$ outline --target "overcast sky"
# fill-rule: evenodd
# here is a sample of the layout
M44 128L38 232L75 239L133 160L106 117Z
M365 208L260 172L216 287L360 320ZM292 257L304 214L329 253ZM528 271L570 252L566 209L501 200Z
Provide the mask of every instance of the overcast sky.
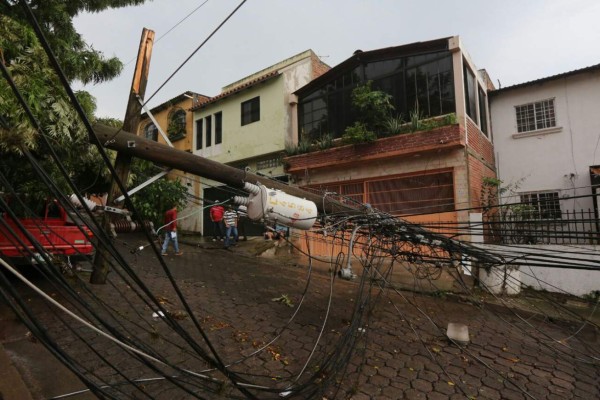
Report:
M305 50L312 49L329 65L333 67L351 56L356 49L369 50L458 35L477 68L485 68L496 85L508 86L600 63L600 0L293 0L248 0L238 11L154 97L148 104L152 108L188 90L211 96L217 95L223 86ZM144 5L78 16L74 24L88 43L108 56L118 56L125 64L136 57L143 27L154 30L157 38L153 50L146 98L153 94L177 68L239 4L242 0L149 0ZM97 116L123 119L135 62L131 61L124 69L120 77L110 82L86 87L97 99ZM168 34L171 28L195 9L192 15Z

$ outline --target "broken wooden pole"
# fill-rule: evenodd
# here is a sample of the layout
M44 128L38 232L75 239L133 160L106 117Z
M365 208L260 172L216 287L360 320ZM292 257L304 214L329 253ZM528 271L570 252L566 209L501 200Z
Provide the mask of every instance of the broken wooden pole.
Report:
M269 188L281 190L291 195L309 200L315 203L319 211L323 213L348 212L357 212L357 209L318 194L308 192L300 188L296 187L252 173L248 171L223 164L203 157L197 156L185 151L175 149L146 138L138 136L120 129L96 123L93 128L100 142L107 148L162 165L226 184L233 187L242 189L245 182L254 183L260 183Z
M128 131L136 132L139 124L142 107L138 100L138 97L144 99L148 78L150 62L155 33L148 29L144 28L141 36L136 65L134 73L124 121L123 128ZM90 279L90 283L95 284L104 284L109 271L108 256L106 249L98 247L94 261L93 270ZM130 169L132 160L130 154L118 151L114 167L118 180L126 185L129 177ZM121 193L114 177L108 193L107 205L111 206L115 206L114 201ZM105 213L102 222L107 232L110 224L109 215Z

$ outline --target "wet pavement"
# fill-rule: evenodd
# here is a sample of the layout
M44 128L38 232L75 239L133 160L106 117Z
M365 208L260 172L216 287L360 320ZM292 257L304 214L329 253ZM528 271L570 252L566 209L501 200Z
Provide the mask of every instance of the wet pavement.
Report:
M547 312L536 314L480 301L485 295L473 291L459 296L449 293L454 283L450 276L416 279L414 272L386 271L361 280L362 268L354 267L359 277L352 281L331 278L331 265L322 262L309 268L304 259L290 256L286 247L269 258L254 256L265 249L262 240L243 242L227 251L218 243L182 239L183 256L166 256L168 271L164 272L149 248L136 253L130 252L144 242L137 235L124 235L117 244L122 255L171 317L167 319L153 314L158 311L151 301L140 299L141 290L126 273L110 273L108 285L92 286L68 279L73 288L112 327L114 336L135 344L149 357L137 355L48 307L39 297L15 282L51 337L81 368L83 376L100 385L109 385L115 398L187 399L195 396L212 399L244 398L244 391L258 398L377 399L600 399L600 341L597 328L575 321L566 321ZM85 389L85 385L43 350L42 344L25 337L27 330L0 302L2 346L34 398L50 398ZM449 342L445 334L449 322L467 324L471 342L464 346ZM227 373L245 384L237 388L208 359L227 366ZM46 283L40 283L53 298L62 299L60 291ZM73 399L95 398L88 392L67 397ZM93 321L87 310L77 312ZM87 272L77 272L84 281L88 278ZM176 283L179 291L174 290L170 280ZM183 329L174 328L169 319Z

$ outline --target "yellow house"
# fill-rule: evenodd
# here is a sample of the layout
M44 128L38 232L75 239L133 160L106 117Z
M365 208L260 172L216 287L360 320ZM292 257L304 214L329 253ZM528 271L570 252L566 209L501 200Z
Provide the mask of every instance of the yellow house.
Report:
M168 142L160 132L159 127L175 149L187 151L192 151L193 137L193 115L189 110L197 103L208 100L209 97L189 91L187 91L151 109L149 114L143 112L138 129L137 134L164 144ZM200 178L194 175L174 170L168 174L168 179L178 179L187 187L191 199L198 199L201 192ZM197 202L191 200L181 214L185 215L192 214L190 218L182 219L179 226L182 231L200 232L200 218L197 213L193 214L197 209Z

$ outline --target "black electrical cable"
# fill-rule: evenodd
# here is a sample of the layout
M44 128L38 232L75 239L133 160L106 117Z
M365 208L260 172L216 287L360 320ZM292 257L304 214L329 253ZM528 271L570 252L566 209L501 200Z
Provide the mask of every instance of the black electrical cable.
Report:
M109 167L114 177L115 172L107 161L107 158L100 145L86 116L74 95L51 50L48 45L42 32L31 10L26 2L22 0L21 4L25 10L27 15L31 22L34 29L47 53L50 60L58 74L70 98L86 127L92 141L96 143L102 156ZM207 345L216 359L212 361L221 368L223 368L223 364L219 359L212 345L191 311L185 300L182 296L173 279L167 267L163 261L163 268L178 293L181 300L195 324L196 327L204 338ZM122 192L127 193L120 181L116 181ZM134 209L128 196L126 194L126 204ZM247 392L244 388L240 388L235 381L231 382L243 392ZM196 346L197 349L201 354L205 352ZM221 371L229 377L228 371ZM157 255L158 250L153 246ZM185 331L180 331L185 335ZM148 236L149 234L146 230Z
M247 0L242 0L240 4L214 29L211 33L174 71L158 88L144 103L145 106L166 84L183 68L183 67L214 35L241 7Z

